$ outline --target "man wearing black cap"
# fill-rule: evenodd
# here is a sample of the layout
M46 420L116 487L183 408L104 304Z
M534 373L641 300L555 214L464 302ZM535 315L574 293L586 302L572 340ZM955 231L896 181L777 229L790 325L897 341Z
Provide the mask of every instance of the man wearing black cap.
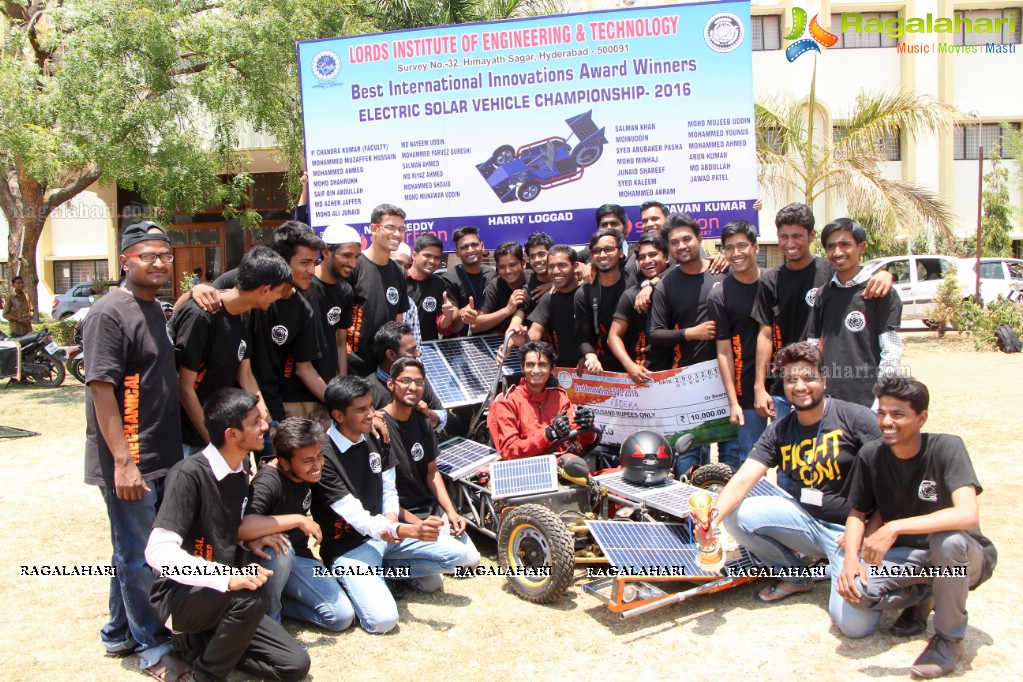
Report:
M99 486L108 512L116 573L110 584L110 620L103 628L100 635L109 655L122 656L138 652L141 667L160 679L176 680L187 672L183 660L171 649L170 634L148 601L154 575L146 565L144 551L162 494L165 474L181 457L181 430L174 353L157 293L171 275L173 255L167 232L153 222L130 225L122 235L119 265L125 276L123 288L113 289L93 306L85 322L83 334L87 372L85 483Z

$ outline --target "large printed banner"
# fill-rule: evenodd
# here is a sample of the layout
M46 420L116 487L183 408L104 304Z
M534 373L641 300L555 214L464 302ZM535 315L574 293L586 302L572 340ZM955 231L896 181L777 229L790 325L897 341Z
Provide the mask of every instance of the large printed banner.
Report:
M588 406L595 412L595 424L604 427L603 443L621 444L631 433L647 428L662 434L673 444L682 434L693 433L697 445L734 439L737 433L736 427L730 423L728 400L716 361L708 361L683 368L649 373L654 381L637 385L627 374L610 372L599 375L585 374L581 377L566 368L557 372L558 384L566 390L573 404Z
M715 237L730 219L757 220L752 206L757 194L749 0L640 8L434 28L304 42L298 45L311 222L317 229L338 221L365 229L373 206L385 202L399 205L408 213L406 241L413 242L420 233L434 233L451 249L450 233L466 223L480 228L489 246L507 240L523 241L534 229L549 232L556 242L584 243L595 229L594 210L604 202L626 207L632 239L638 238L639 206L654 199L699 219L705 237Z

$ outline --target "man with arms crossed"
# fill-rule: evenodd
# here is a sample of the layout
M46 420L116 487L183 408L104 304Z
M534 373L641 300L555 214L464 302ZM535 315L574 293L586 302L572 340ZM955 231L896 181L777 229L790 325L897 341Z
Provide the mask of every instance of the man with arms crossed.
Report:
M167 233L153 222L130 225L122 235L119 264L125 275L123 288L114 288L94 305L85 320L83 333L87 373L86 414L85 483L99 486L108 514L116 575L110 581L110 619L100 632L108 655L123 656L138 652L141 667L158 679L177 680L187 672L184 662L171 648L170 633L148 601L153 575L145 561L144 550L163 495L164 479L171 467L181 460L181 424L173 346L168 335L164 313L156 297L172 273L173 254Z
M838 579L838 591L847 602L870 617L861 637L875 631L882 611L904 609L891 631L898 636L912 636L925 631L930 610L934 610L934 634L910 670L915 677L932 678L951 674L962 655L967 624L966 593L991 576L997 556L994 546L980 533L977 495L982 491L963 441L955 435L920 433L928 417L929 394L925 385L913 378L882 378L873 391L878 399L877 421L883 438L863 446L848 489L850 510L846 525L844 565ZM882 570L867 569L865 563Z

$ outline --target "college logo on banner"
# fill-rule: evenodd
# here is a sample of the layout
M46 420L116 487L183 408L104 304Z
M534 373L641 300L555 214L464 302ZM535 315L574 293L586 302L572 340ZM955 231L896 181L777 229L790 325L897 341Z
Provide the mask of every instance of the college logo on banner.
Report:
M313 73L318 80L322 82L330 82L337 78L341 71L342 66L339 56L332 50L320 50L312 59L311 68Z
M744 34L743 24L736 15L729 13L721 13L714 16L708 21L704 32L706 41L709 47L718 52L729 52L735 49L742 41Z

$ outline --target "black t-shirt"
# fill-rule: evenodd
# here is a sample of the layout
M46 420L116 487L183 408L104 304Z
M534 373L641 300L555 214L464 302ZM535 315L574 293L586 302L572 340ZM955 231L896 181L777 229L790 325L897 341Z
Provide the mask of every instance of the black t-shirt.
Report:
M758 282L747 284L730 275L725 278L720 287L713 288L708 298L708 318L716 323L716 340L731 340L734 361L735 390L740 406L744 409L754 408L755 359L759 325L750 315L757 296Z
M828 398L822 421L805 427L800 424L795 411L771 423L749 454L750 458L770 468L776 466L794 480L796 501L801 500L801 490L811 486L823 492L823 506L802 503L803 507L812 517L844 526L850 508L843 491L860 448L866 443L881 437L874 414L867 407Z
M378 365L373 353L373 340L376 333L386 322L394 320L409 309L406 276L400 265L390 260L384 265L377 265L363 252L351 276L351 283L354 293L353 323L347 338L349 374L366 375L373 371Z
M329 506L350 494L360 501L362 507L372 515L382 514L383 490L383 472L395 466L391 453L369 435L362 442L354 444L348 451L341 453L333 442L324 450L325 460L320 482L312 486L313 493L311 506L313 519L320 525L323 536L320 552L325 564L330 565L338 557L359 546L369 538L353 528Z
M440 506L427 484L430 462L435 461L437 454L436 438L428 418L419 412L413 411L409 419L402 422L385 412L385 420L390 436L390 448L396 464L396 486L401 507L424 519L431 515L440 515Z
M148 481L163 477L172 466L181 459L181 423L174 349L167 328L166 319L159 302L136 299L127 289L113 289L93 306L83 325L83 342L87 382L102 381L112 384L127 443L144 480ZM91 391L86 391L86 412L87 424L84 480L88 484L112 487L114 483L114 462L108 444L99 429Z
M274 466L263 466L251 481L248 507L245 513L269 516L276 516L294 514L305 516L310 509L312 497L311 486L304 482L295 482ZM308 558L314 558L309 548L306 534L297 527L286 531L296 555Z
M675 361L672 348L650 346L648 336L649 317L647 312L639 312L634 305L640 289L638 285L629 288L622 294L613 318L623 320L627 325L627 329L623 337L623 342L631 358L638 364L653 370L663 370L671 368Z
M312 309L303 296L296 292L287 298L276 300L266 312L255 308L247 313L248 337L252 344L251 355L252 371L273 419L281 420L285 417L283 401L301 402L314 400L294 371L296 362L313 362L320 358L320 345ZM216 289L228 289L234 287L237 280L237 270L230 270L212 283Z
M680 267L675 267L663 275L653 294L650 315L650 330L675 329L683 330L700 324L707 321L707 299L712 288L721 283L724 278L724 274L713 274L708 271L693 275L683 272ZM716 359L716 347L714 341L684 341L680 346L676 367L687 367L697 363Z
M545 281L541 281L535 271L530 270L526 272L526 299L523 308L527 317L535 308L537 304L533 297L533 295L537 288L551 282L549 278Z
M484 296L484 302L479 312L486 313L492 313L505 307L508 303L514 290L502 277L495 277L488 283ZM509 325L512 315L510 315L486 332L490 334L499 333L504 334ZM518 308L525 309L525 303Z
M206 560L232 567L241 566L242 553L238 551L238 529L247 506L248 478L246 472L230 473L218 481L205 454L201 453L181 461L169 472L163 500L153 526L170 531L183 538L182 547L188 553ZM158 577L154 585L154 593L159 593L168 588L171 578Z
M575 309L575 291L564 293L553 290L543 296L527 320L528 324L536 323L544 327L544 340L552 345L558 356L558 367L575 367L580 359L578 342L576 336Z
M408 294L415 305L420 327L421 341L430 341L440 338L440 333L437 326L438 318L442 313L443 296L447 289L442 278L431 273L425 280L417 280L410 276L407 279Z
M184 367L197 373L194 388L200 405L217 389L235 385L239 368L243 360L251 356L251 348L247 338L245 315L232 315L222 306L217 312L212 314L202 309L190 298L175 313L169 323L178 367ZM194 446L206 446L182 406L181 412L182 438L184 443Z
M481 272L477 274L469 274L460 263L445 272L442 278L447 286L449 293L459 308L467 306L471 296L474 300L475 309L480 309L485 296L486 289L490 282L497 277L495 268L485 265L481 265Z
M827 376L827 393L833 397L871 407L874 400L872 391L877 379L877 369L881 355L879 336L888 331L898 331L901 321L902 301L893 290L881 298L865 299L863 295L867 282L847 287L839 287L831 283L820 289L816 298L808 329L808 337L821 340L824 363Z
M880 440L868 443L860 450L857 463L848 484L847 497L852 508L867 513L877 510L885 522L920 516L953 507L952 493L962 487L972 485L980 495L982 490L962 439L956 435L923 433L920 453L910 459L900 459ZM928 548L928 534L900 534L896 540L895 545L919 548ZM980 531L967 531L976 534Z
M789 344L806 340L810 314L819 289L831 279L833 271L826 258L815 256L808 266L799 270L790 270L787 264L762 272L757 298L752 315L758 324L771 326L774 352ZM781 380L768 387L773 395L784 396Z
M608 286L599 285L595 283L585 283L577 288L575 298L575 318L577 326L577 339L580 344L589 344L594 350L605 371L621 372L625 369L607 346L607 339L611 324L622 296L626 290L626 278L621 275L615 284ZM596 329L594 326L594 312L596 308Z
M320 344L320 358L312 364L324 382L328 382L339 373L338 361L337 330L351 328L354 296L351 286L342 279L334 284L327 283L315 276L308 289L303 293L313 312ZM315 400L310 394L307 401Z

